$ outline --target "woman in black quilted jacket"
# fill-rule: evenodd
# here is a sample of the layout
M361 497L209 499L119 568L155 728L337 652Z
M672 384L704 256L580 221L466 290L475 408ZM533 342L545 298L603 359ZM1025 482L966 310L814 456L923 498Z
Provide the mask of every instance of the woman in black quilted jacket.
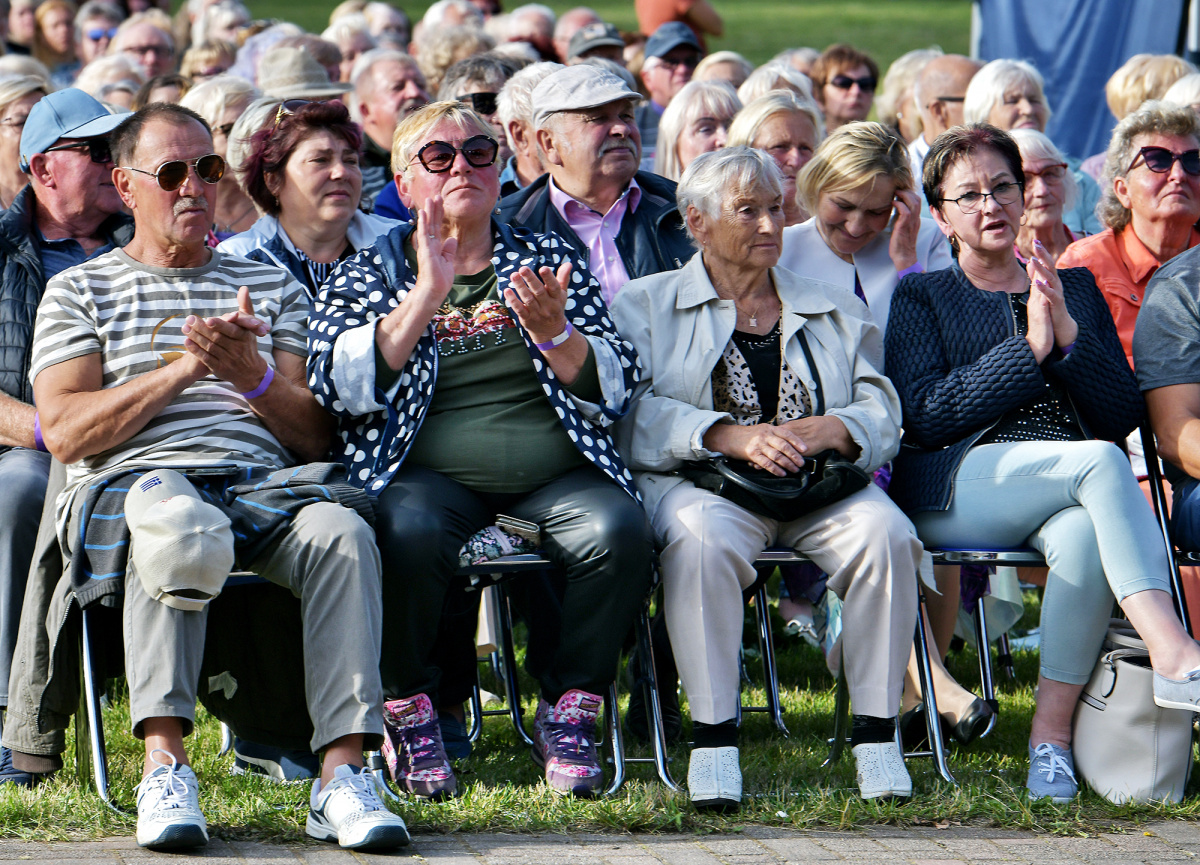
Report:
M1115 595L1147 644L1155 672L1154 695L1157 705L1200 711L1200 648L1186 633L1175 614L1168 581L1168 565L1156 523L1122 452L1109 442L1122 439L1142 420L1144 407L1106 305L1088 270L1057 270L1043 248L1023 267L1012 250L1022 220L1024 175L1019 150L1009 135L985 123L954 127L935 140L924 164L924 190L936 222L957 252L958 264L942 271L907 276L895 290L886 333L886 367L901 396L905 437L890 491L912 518L923 541L935 547L1035 548L1045 555L1050 571L1042 607L1041 668L1029 749L1031 763L1027 783L1031 797L1066 802L1078 792L1070 746L1074 706L1099 653Z

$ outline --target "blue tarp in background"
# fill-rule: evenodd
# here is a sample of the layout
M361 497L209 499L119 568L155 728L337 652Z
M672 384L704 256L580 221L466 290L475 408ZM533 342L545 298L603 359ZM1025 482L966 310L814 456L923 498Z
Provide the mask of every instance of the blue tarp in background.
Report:
M1134 53L1174 53L1177 49L1185 0L977 0L977 56L984 61L1000 58L1024 59L1034 64L1045 78L1047 96L1053 111L1046 133L1061 149L1080 159L1105 150L1115 121L1107 107L1103 89L1110 75Z

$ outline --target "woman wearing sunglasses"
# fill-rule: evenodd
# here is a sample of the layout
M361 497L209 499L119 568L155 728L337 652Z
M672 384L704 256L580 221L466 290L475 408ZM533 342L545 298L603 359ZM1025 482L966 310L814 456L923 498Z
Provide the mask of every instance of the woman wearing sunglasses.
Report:
M1102 177L1103 197L1097 210L1107 229L1094 236L1079 240L1068 247L1059 262L1061 267L1086 267L1092 272L1108 304L1127 358L1132 366L1132 341L1136 319L1149 281L1161 265L1200 242L1200 234L1194 227L1200 216L1200 120L1191 109L1152 100L1119 122L1109 142Z
M463 703L475 678L474 630L451 640L441 620L445 601L459 607L463 586L453 580L463 542L504 514L539 526L544 554L565 571L560 634L538 672L542 699L536 714L534 750L551 790L589 796L603 785L593 737L600 698L613 680L621 645L648 585L652 541L630 477L606 430L627 408L639 375L636 354L612 326L598 284L579 255L554 235L541 235L492 220L499 191L498 145L489 124L460 102L442 100L403 119L394 136L393 157L401 199L418 216L345 264L317 298L310 321L310 383L318 400L338 418L340 441L335 448L353 478L378 500L377 536L383 564L385 620L381 664L385 692L386 756L395 782L418 796L452 796L457 782L446 758L436 707Z
M219 250L274 264L289 270L314 297L340 261L350 257L399 224L395 221L359 211L362 183L359 161L363 134L340 101L315 102L290 100L280 103L272 121L254 133L240 174L243 188L264 215L248 230L221 243Z
M936 272L906 276L893 296L885 339L885 369L901 395L905 436L889 492L912 519L920 537L929 547L1036 548L1050 565L1041 612L1040 676L1029 744L1030 764L1026 784L1031 798L1067 802L1078 793L1071 748L1073 711L1098 655L1115 597L1147 644L1155 675L1154 700L1159 705L1185 709L1200 697L1200 680L1188 677L1200 664L1200 649L1175 616L1161 534L1124 455L1112 442L1123 438L1144 418L1144 404L1103 298L1090 272L1083 268L1057 269L1042 246L1024 267L1013 251L1024 209L1022 158L1009 135L988 124L952 127L935 140L924 163L924 191L938 227L958 251L957 265Z
M865 120L872 107L879 78L878 64L868 55L847 44L837 44L828 47L815 62L812 70L813 94L824 113L827 131L831 133L845 123Z

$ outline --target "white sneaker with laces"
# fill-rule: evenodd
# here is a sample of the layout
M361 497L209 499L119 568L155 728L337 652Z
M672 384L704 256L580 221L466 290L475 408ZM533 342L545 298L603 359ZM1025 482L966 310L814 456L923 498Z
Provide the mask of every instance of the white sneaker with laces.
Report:
M200 846L208 842L207 824L198 804L198 783L192 768L178 764L173 755L160 749L154 749L150 755L151 760L159 766L143 779L137 787L137 841L140 846L158 849L176 849ZM170 762L163 763L158 755L166 756Z
M335 841L343 848L364 849L388 849L409 845L410 838L403 820L388 810L379 797L376 780L368 768L356 768L344 763L336 768L334 780L322 789L320 777L313 782L306 832L310 837L320 840Z

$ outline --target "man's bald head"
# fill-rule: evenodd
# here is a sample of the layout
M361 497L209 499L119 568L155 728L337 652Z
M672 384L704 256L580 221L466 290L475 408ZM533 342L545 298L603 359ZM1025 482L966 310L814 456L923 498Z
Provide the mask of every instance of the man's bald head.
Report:
M924 129L923 136L928 144L948 128L963 123L963 99L970 81L983 65L963 55L949 54L935 59L926 64L918 78L914 91L914 97L919 109Z

